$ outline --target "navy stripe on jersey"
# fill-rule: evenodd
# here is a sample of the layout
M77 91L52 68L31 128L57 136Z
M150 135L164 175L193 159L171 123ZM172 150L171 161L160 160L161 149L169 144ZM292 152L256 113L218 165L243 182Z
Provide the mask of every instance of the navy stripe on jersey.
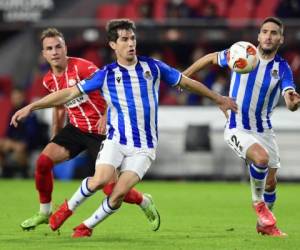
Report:
M111 69L109 69L109 71L107 75L107 82L110 84L107 84L109 91L111 99L112 104L118 111L118 128L120 135L120 140L119 142L124 145L128 144L127 143L127 139L125 133L125 128L124 115L121 107L119 101L118 94L116 89L115 80L115 72Z
M158 140L158 99L159 91L156 95L155 84L159 84L159 81L157 81L158 77L158 70L156 66L153 62L154 61L148 61L148 64L152 74L153 78L152 94L153 94L155 105L155 125L156 137ZM158 88L159 90L159 85Z
M257 132L263 132L264 130L262 122L262 111L265 100L266 95L271 81L271 68L272 70L274 63L274 59L267 64L263 79L263 82L260 90L258 99L256 107L255 114L256 120Z
M115 129L114 128L111 123L111 111L109 108L107 115L107 124L109 128L108 133L108 139L112 139L114 134Z
M270 96L267 108L267 123L270 130L272 127L270 119L270 115L273 109L275 97L278 92L279 86L280 88L280 84L278 83L274 88L271 93Z
M132 137L134 142L134 146L140 148L141 146L140 136L137 121L136 107L134 99L131 81L130 77L127 70L119 65L119 68L122 74L123 81L126 99L128 107L128 111L130 120L132 133Z
M145 127L146 136L147 144L149 148L153 148L153 144L152 140L153 140L151 132L150 118L151 114L149 98L148 94L147 83L143 75L143 69L139 61L136 66L136 70L137 74L140 84L140 90L141 94L144 113L144 117Z
M233 72L235 73L232 74L235 74L235 79L232 92L231 97L234 99L236 99L240 83L241 74ZM231 111L230 120L229 128L231 129L232 128L236 128L236 113Z
M244 99L242 105L242 123L244 127L244 128L249 130L251 129L249 119L249 112L250 104L253 92L254 84L255 86L255 81L259 66L259 62L258 65L253 71L252 70L249 74L245 91Z

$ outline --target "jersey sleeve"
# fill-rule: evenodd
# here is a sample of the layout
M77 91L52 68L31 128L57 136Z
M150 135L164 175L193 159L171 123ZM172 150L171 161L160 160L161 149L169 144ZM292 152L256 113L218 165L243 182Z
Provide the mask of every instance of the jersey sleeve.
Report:
M229 53L229 50L228 49L218 52L217 56L218 58L218 65L221 67L226 67L228 66L227 59L227 53Z
M163 62L158 60L155 60L156 63L159 69L160 73L161 80L162 80L167 84L171 86L175 86L180 82L182 75L178 70L172 67L171 67Z
M92 75L84 80L80 81L77 85L77 86L81 93L88 93L95 90L101 90L107 73L106 69L102 69L104 70L99 70L97 71Z
M281 83L281 87L282 93L283 95L285 91L289 89L295 89L295 86L293 78L293 74L291 69L289 65L285 62L283 66L283 73Z
M80 78L81 79L85 79L89 77L93 74L98 70L98 67L96 65L89 61L85 60L78 60L77 65L78 70L78 74Z

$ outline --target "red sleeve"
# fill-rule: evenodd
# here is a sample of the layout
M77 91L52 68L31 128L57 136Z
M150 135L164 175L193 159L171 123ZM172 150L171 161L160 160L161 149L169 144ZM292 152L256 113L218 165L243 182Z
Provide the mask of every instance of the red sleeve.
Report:
M98 67L96 65L89 61L82 59L78 59L76 65L77 63L77 66L78 74L81 80L85 79L89 77L96 71L98 70Z

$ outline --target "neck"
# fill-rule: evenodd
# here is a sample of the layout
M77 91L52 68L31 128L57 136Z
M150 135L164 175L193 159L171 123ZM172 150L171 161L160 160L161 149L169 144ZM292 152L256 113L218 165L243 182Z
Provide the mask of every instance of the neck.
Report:
M263 50L261 46L258 46L260 56L262 59L269 60L274 58L277 52L277 49L273 51L269 51Z
M123 59L123 60L119 58L117 60L118 64L126 66L131 66L135 64L136 64L137 60L137 59L136 55L133 59L134 60L129 60Z
M65 61L62 65L52 66L51 69L54 74L55 75L59 76L63 74L65 71L67 67L67 60L65 60Z

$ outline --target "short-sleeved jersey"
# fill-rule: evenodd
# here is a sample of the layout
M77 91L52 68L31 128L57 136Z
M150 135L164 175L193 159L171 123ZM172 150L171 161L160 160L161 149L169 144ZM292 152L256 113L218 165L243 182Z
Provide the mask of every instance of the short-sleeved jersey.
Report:
M139 148L155 148L158 140L157 122L158 108L158 95L160 80L171 86L177 85L181 79L181 73L175 69L170 67L161 61L146 57L138 57L137 64L130 66L123 66L117 63L113 63L96 72L91 79L82 81L77 85L82 93L88 93L97 89L101 90L106 101L109 107L108 118L108 132L107 139L116 141L123 145L130 145Z
M101 116L105 111L106 107L106 103L99 90L97 90L81 96L68 102L65 106L66 110L67 108L70 123L82 131L90 133L98 133L98 129L96 125L99 120ZM50 69L44 77L43 84L49 92L54 92L66 88L71 87L75 85L82 80L91 76L98 69L93 63L83 59L79 58L69 57L67 67L63 75L59 76L54 75Z
M259 62L255 69L249 73L245 74L240 74L232 71L229 96L236 100L239 108L238 113L231 112L229 120L229 128L240 128L260 132L265 132L273 128L270 119L274 108L277 104L281 93L283 93L288 89L295 89L292 72L288 64L284 59L277 55L271 60L265 60L260 58ZM227 49L218 53L218 64L222 67L228 66L226 58Z

